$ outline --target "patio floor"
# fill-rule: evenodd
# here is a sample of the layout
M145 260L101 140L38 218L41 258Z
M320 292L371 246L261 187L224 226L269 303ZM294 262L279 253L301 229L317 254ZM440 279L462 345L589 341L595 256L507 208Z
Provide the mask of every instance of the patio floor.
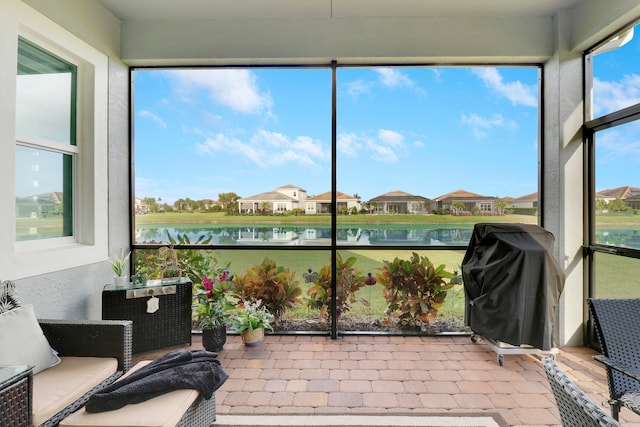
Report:
M335 340L322 336L300 335L267 335L264 344L254 347L244 347L239 336L230 335L219 357L230 379L216 392L217 414L261 414L284 413L349 414L386 412L412 413L478 411L499 412L511 426L560 426L554 399L537 355L505 355L503 367L498 364L496 353L481 340L474 344L465 336L439 337L362 336L347 335ZM591 358L597 352L585 347L562 347L557 357L559 364L597 404L602 404L608 396L604 369ZM134 360L152 359L163 352L178 348L202 349L200 335L194 335L192 346L175 347L135 355ZM640 418L623 408L620 421L626 426L640 426Z

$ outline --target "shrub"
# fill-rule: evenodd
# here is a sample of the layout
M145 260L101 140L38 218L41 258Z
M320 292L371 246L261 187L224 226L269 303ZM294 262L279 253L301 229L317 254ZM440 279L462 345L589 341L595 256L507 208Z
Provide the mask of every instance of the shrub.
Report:
M357 291L365 285L365 277L354 266L357 260L354 256L350 257L343 261L341 254L338 252L336 260L336 285L337 295L336 302L337 320L344 313L350 310L351 305L359 301L365 306L369 306L369 302L364 298L357 295ZM320 271L313 285L308 291L308 307L318 309L322 318L327 319L330 314L332 289L331 284L332 275L330 266L323 266Z
M383 294L387 304L387 315L398 317L401 325L408 326L415 326L426 325L437 316L438 310L444 303L449 289L453 287L453 283L448 283L444 280L452 278L453 274L445 270L445 265L435 267L426 256L423 257L414 252L409 260L404 260L397 257L391 262L385 261L377 280L384 286Z
M253 267L241 276L239 275L235 277L233 282L235 289L236 297L243 301L247 301L251 303L261 300L263 305L275 317L276 323L285 312L300 305L299 299L302 292L299 281L295 280L295 274L286 269L267 257L263 260L261 264Z

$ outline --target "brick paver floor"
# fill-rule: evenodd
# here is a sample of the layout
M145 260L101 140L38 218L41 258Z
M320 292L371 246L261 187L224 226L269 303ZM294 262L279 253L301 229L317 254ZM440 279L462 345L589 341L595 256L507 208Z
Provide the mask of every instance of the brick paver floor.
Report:
M411 413L448 412L499 412L511 426L560 426L555 403L538 355L505 355L503 367L498 364L496 352L481 341L472 343L469 337L459 336L430 337L368 336L345 335L335 340L323 336L303 335L267 335L263 344L255 347L244 347L239 336L229 335L219 358L230 378L216 393L217 414L264 414L283 413L322 414L355 414L385 412ZM583 347L562 347L557 357L559 364L598 405L605 401L608 394L604 369L591 358L597 352ZM620 419L625 426L640 426L640 418L624 408ZM154 358L160 351L135 355L135 360ZM195 335L190 349L202 348L199 335Z

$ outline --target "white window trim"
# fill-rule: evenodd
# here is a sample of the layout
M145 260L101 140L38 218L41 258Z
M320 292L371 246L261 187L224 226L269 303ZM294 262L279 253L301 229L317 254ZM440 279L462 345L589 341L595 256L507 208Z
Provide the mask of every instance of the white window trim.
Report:
M0 72L0 130L0 196L0 279L19 279L105 261L108 256L108 142L107 135L108 115L108 58L103 54L20 1L12 1L3 8L3 14L0 18L0 56L7 59ZM80 153L77 160L74 188L74 238L47 239L25 242L16 242L15 221L15 155L17 135L15 126L17 50L19 35L78 66L77 92L78 112L77 128Z

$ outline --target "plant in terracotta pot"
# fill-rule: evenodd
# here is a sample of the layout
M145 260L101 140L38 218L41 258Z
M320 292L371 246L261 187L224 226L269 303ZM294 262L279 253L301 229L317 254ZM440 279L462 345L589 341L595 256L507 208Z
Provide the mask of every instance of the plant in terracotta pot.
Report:
M121 248L119 254L109 259L109 263L115 275L114 278L114 282L116 287L122 287L126 285L127 281L127 274L125 274L126 270L127 263L130 256L130 251L125 256L123 247Z
M211 278L205 274L202 278L202 282L194 285L194 298L195 302L194 313L199 326L202 328L202 337L203 345L206 350L218 352L222 349L226 341L226 323L230 316L230 310L234 306L229 302L228 295L231 291L232 283L231 281L232 277L226 269L219 269L213 273Z
M265 329L273 330L271 323L274 317L262 303L261 299L251 303L245 300L240 304L231 320L236 330L241 336L245 345L250 346L254 346L263 342Z

